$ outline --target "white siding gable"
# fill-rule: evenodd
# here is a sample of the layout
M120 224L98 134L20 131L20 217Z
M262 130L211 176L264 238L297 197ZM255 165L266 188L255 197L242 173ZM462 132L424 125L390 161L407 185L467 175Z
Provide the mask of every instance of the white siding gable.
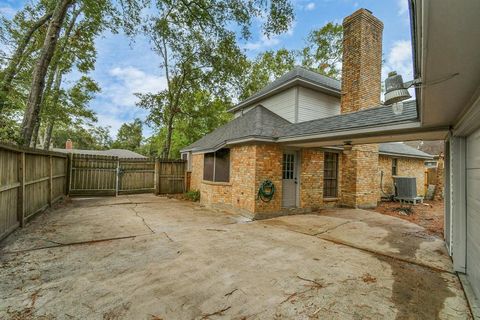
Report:
M338 115L340 114L340 99L337 97L329 95L325 93L302 87L299 87L298 108L298 122L302 122Z
M294 87L278 93L270 97L263 100L258 103L262 105L266 108L282 117L287 120L291 122L295 122L295 116L296 88Z
M287 120L293 123L303 122L328 117L340 114L340 98L318 91L299 86L296 86L269 97L253 105L244 108L235 112L234 117L236 118L247 112L257 105L262 105L266 108Z

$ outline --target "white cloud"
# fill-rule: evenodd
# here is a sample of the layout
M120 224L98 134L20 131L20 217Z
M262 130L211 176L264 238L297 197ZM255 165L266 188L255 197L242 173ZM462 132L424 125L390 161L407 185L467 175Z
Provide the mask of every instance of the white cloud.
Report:
M385 67L385 74L391 71L396 71L404 77L409 76L411 77L413 73L412 56L412 52L411 41L406 40L395 41L387 56Z
M409 8L408 7L408 0L397 0L398 12L399 15L402 15L407 13Z
M166 77L147 74L143 71L134 67L124 67L126 68L117 67L110 70L109 73L115 79L114 83L105 88L105 95L116 105L124 107L129 107L134 106L138 99L134 94L137 93L146 93L150 92L155 93L165 89L167 85Z
M280 43L278 36L270 36L270 38L264 35L262 35L260 40L255 42L249 42L245 45L244 46L245 49L250 50L258 50L263 49L277 45Z
M305 6L305 10L307 11L311 11L314 10L316 6L314 2L310 2Z
M0 14L4 15L5 17L10 18L14 17L17 12L17 10L7 5L5 6L0 7Z
M98 124L102 126L111 126L110 134L115 138L117 132L121 125L126 122L130 122L135 118L145 119L148 113L146 110L136 107L135 104L138 100L134 93L156 93L167 88L167 82L165 77L149 74L135 67L129 66L127 67L114 67L108 71L109 77L102 80L102 92L99 96L94 109L97 113L98 120ZM151 134L151 130L146 133Z
M389 72L394 71L398 74L402 75L404 82L408 81L413 79L413 72L412 51L411 42L407 40L399 40L394 43L390 50L388 54L384 65L382 74L384 79L387 77ZM409 90L412 95L414 94L413 90Z

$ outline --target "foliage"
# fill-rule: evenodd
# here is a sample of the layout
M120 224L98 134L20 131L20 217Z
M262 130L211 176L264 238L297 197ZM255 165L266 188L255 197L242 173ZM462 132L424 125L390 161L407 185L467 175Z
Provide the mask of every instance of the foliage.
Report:
M69 125L60 124L53 134L52 139L53 148L65 148L65 143L67 139L71 139L73 143L73 147L76 149L104 150L110 148L112 143L109 133L109 127L94 126L92 123L73 123Z
M301 51L302 61L302 65L323 75L337 79L339 79L341 75L342 49L343 33L342 25L330 22L321 28L311 31L307 38L307 46Z
M277 51L267 51L258 55L253 61L247 61L244 66L244 71L242 74L240 85L239 99L244 100L258 91L277 78L289 71L295 66L296 54L294 51L290 51L286 49L280 49Z
M185 196L191 201L196 202L200 200L200 191L198 190L191 190L187 192L186 191Z
M116 140L112 143L112 148L119 149L125 149L133 151L137 151L140 147L143 138L142 135L142 123L140 119L136 118L133 122L129 123L125 123L120 127L118 131Z
M247 37L251 34L249 30L253 17L265 17L263 27L265 34L271 34L286 31L293 17L293 10L288 0L254 0L249 2L216 0L211 1L202 0L191 2L187 1L171 2L165 1L157 2L158 15L153 15L144 29L151 41L153 49L162 59L161 66L167 79L167 88L159 92L139 95L140 101L138 105L150 111L149 120L161 131L166 131L161 153L163 157L170 157L175 124L190 117L190 97L199 92L207 91L218 99L225 100L229 97L232 85L241 75L245 57L236 42L236 34L231 30L234 25L240 28L242 36Z

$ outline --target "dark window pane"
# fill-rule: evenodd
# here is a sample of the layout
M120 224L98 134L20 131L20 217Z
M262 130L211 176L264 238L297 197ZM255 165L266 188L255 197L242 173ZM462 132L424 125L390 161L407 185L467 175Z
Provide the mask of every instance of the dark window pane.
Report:
M215 153L215 181L220 182L229 182L229 172L230 159L229 154L230 156L230 150L228 149L221 149Z
M214 158L214 153L208 153L204 154L204 172L203 179L209 181L213 181Z
M395 175L393 176L397 175L397 170L398 172L397 166L398 162L397 164L397 159L392 159L392 175Z
M334 153L330 153L326 152L324 155L324 197L337 197L338 181L338 154Z

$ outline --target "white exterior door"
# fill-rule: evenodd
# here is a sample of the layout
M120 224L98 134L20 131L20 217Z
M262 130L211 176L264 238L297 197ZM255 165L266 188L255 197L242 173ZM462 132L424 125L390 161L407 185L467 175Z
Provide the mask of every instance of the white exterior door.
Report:
M467 249L466 262L466 273L469 281L477 297L480 297L480 129L467 138L466 163L466 195L467 209L467 236L466 245Z
M297 155L293 150L292 152L286 152L283 154L282 175L282 207L289 208L296 207L297 189Z

